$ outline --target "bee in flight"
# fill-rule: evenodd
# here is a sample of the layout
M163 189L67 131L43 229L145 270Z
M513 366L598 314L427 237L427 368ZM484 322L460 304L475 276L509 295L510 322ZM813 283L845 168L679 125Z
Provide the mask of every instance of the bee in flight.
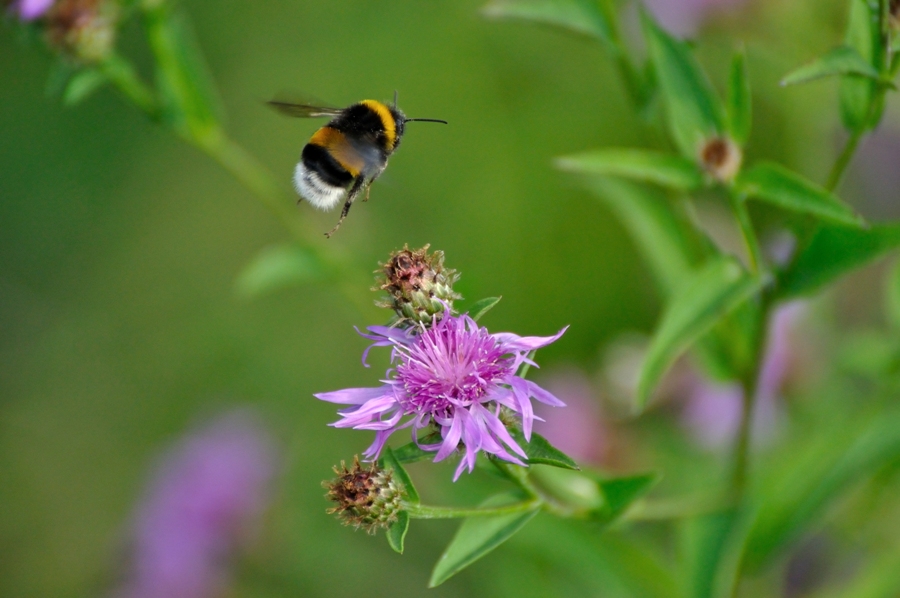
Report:
M316 208L328 210L345 200L339 221L332 230L325 234L328 238L341 226L357 196L365 189L368 200L369 185L385 170L388 159L399 145L406 123L416 121L448 123L438 119L408 118L396 107L397 99L395 92L393 105L388 105L375 100L365 100L342 109L276 100L267 103L285 115L296 117L332 117L329 122L315 132L302 151L301 157L294 170L293 181L298 194Z

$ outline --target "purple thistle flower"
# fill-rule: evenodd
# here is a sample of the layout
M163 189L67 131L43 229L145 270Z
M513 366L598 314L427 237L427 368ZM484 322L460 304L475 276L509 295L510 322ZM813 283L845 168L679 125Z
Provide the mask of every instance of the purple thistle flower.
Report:
M166 456L151 483L146 496L135 515L129 565L130 573L124 583L112 594L116 598L206 598L222 595L228 586L228 561L259 523L259 518L268 501L269 487L276 470L276 455L271 440L255 419L242 411L223 416L187 437Z
M13 4L14 12L18 13L19 19L23 21L31 21L39 18L45 14L54 4L55 0L19 0Z
M455 481L466 467L472 472L478 451L482 451L519 465L525 464L506 449L525 459L525 452L512 437L501 419L501 408L519 417L526 440L530 440L533 424L538 417L534 415L531 398L552 406L565 406L560 400L534 383L516 375L518 368L525 363L536 366L526 353L550 344L562 335L567 327L552 337L523 337L510 333L491 334L467 315L455 316L448 313L429 328L400 329L378 326L368 327L370 334L359 333L374 342L363 354L363 364L369 351L374 346L391 346L393 368L388 370L385 385L375 388L353 388L314 395L319 399L352 406L338 412L343 418L331 425L336 427L375 430L376 438L363 454L370 460L377 459L390 435L397 430L410 427L414 441L418 443L418 431L434 424L440 431L443 442L418 445L425 451L436 451L435 462L445 459L463 445L465 453L454 475Z

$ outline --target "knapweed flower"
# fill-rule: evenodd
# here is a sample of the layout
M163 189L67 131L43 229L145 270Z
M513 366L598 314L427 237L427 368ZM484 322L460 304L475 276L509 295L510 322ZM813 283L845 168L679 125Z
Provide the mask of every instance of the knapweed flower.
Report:
M135 514L129 555L128 574L122 585L111 595L115 598L207 598L226 594L229 578L229 561L258 525L264 508L268 504L270 484L276 471L276 455L271 439L253 417L243 411L223 416L184 438L162 462Z
M55 0L19 0L11 4L13 12L16 13L21 21L33 21L43 16L52 6Z
M453 300L460 299L460 295L453 291L452 286L458 278L456 271L443 266L444 254L440 250L428 255L429 244L417 250L410 250L406 245L402 250L392 253L387 263L383 264L378 277L376 290L385 290L389 296L388 300L376 303L381 307L391 308L396 312L396 326L409 327L417 323L429 325L437 314L440 318L446 310L452 311Z
M418 327L405 330L380 326L369 327L370 334L360 334L374 342L363 355L364 364L369 349L376 346L391 346L394 367L388 370L385 385L374 388L353 388L314 395L319 399L351 406L340 411L341 418L331 426L376 431L375 440L363 454L372 461L377 458L391 434L403 428L411 428L413 439L418 443L418 431L432 427L440 432L441 442L419 445L423 450L436 451L435 461L441 461L461 448L465 451L454 476L455 481L464 469L473 470L477 454L481 451L519 465L525 464L509 451L525 459L525 452L515 441L504 423L513 419L520 424L526 440L530 440L535 415L531 402L532 398L549 405L564 406L562 402L545 389L515 374L522 364L537 365L527 356L530 351L549 345L565 333L565 328L551 337L523 337L510 333L491 334L466 314L455 316L448 313L429 328Z
M405 491L403 485L396 480L391 469L381 469L375 462L364 468L360 463L359 458L355 456L353 464L349 469L342 460L340 468L335 467L334 471L338 477L322 485L329 490L325 497L337 504L328 510L328 514L337 514L344 524L364 529L370 534L374 534L379 527L387 528L397 521Z

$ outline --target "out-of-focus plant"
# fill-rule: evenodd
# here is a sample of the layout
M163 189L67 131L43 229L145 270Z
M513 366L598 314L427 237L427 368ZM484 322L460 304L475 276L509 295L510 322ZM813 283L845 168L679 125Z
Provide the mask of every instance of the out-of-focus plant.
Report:
M810 296L900 244L900 223L870 225L836 193L862 139L880 123L900 62L894 47L900 3L893 0L848 0L849 16L843 43L783 77L784 86L826 77L840 77L840 115L848 137L821 185L775 160L745 160L745 147L752 133L752 97L745 52L735 51L722 98L688 44L663 28L648 11L639 12L640 45L626 38L622 6L612 0L494 0L483 9L486 15L548 24L598 40L619 72L628 99L646 127L656 127L669 143L663 148L605 148L559 158L556 166L577 176L620 219L648 263L665 306L636 375L631 412L636 417L649 407L668 372L683 355L690 355L705 378L727 385L740 404L729 451L727 476L686 496L647 496L659 476L655 471L608 475L586 470L532 429L536 417L532 401L562 408L560 399L527 378L537 350L559 340L565 329L545 338L490 332L478 322L500 299L490 297L459 310L455 271L444 268L442 253L405 249L391 255L376 286L389 296L379 304L395 312L385 326L371 326L364 335L377 347L390 347L392 365L379 386L320 393L317 398L343 405L336 426L376 432L363 462L342 463L327 486L333 512L345 522L371 532L384 528L391 548L402 553L411 519L459 518L464 521L432 572L431 586L439 585L519 532L540 512L574 521L614 538L615 549L604 552L621 584L634 595L708 597L737 595L746 579L768 567L820 524L823 515L860 482L888 475L900 456L900 409L895 400L899 349L892 335L871 333L845 360L848 372L866 378L878 400L846 421L782 443L767 463L754 462L751 447L759 401L773 399L766 349L777 312L791 299ZM285 283L322 278L333 280L364 313L370 310L357 291L360 280L352 264L296 214L289 199L267 170L226 135L213 85L183 12L167 0L116 1L110 0L17 0L8 7L21 26L36 30L60 59L55 79L65 104L79 102L108 83L148 116L221 163L284 223L294 241L264 252L239 278L239 289L251 295ZM405 464L459 458L454 479L482 464L506 485L477 507L423 505ZM743 251L731 253L718 246L696 216L693 200L701 194L719 199L740 232ZM117 49L116 34L123 21L139 17L154 61L155 81L148 84ZM896 548L845 584L854 596L895 595L900 584L890 568L900 561ZM789 230L795 242L790 256L767 257L749 205L769 207L779 228ZM611 528L649 519L663 527L654 546ZM893 327L900 319L900 275L892 274L887 309ZM392 449L388 437L409 428L412 441ZM593 547L586 541L577 547L591 558Z

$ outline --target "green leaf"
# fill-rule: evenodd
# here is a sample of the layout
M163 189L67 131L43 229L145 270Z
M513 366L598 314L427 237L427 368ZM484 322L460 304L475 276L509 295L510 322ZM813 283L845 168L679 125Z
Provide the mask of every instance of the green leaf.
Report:
M596 150L579 154L557 158L556 163L557 167L563 170L585 174L614 176L646 182L681 191L688 191L700 188L704 181L703 173L694 161L680 156L647 150L635 149L615 149Z
M598 519L608 524L613 522L617 519L637 500L644 496L661 478L657 473L647 473L613 478L599 479L598 484L604 498L604 503L601 509L597 514Z
M482 15L493 18L518 19L559 27L572 32L596 38L611 46L614 16L603 10L598 2L589 0L492 0L482 10Z
M397 516L397 521L392 524L388 529L386 534L388 542L392 549L396 552L402 554L404 549L404 543L406 534L407 534L410 522L410 517L408 511L400 510Z
M850 0L850 13L845 40L846 45L851 48L878 73L884 71L884 40L882 34L879 2L866 0ZM856 76L844 76L841 82L840 96L841 116L845 126L852 131L874 127L880 119L881 110L874 105L879 83L870 79Z
M860 563L851 580L834 589L817 594L817 598L881 598L900 595L900 547L894 546L879 551Z
M414 441L392 450L395 457L400 463L412 463L431 458L436 453L423 450ZM439 443L443 440L440 432L434 432L418 440L420 444L426 445Z
M690 278L671 300L652 339L639 375L637 394L638 407L643 407L662 376L680 355L697 339L712 328L719 320L761 289L763 281L748 274L733 258L715 258L706 266Z
M900 223L889 225L876 225L866 230L855 228L836 226L822 226L817 230L809 244L803 248L787 270L779 274L778 279L777 296L782 299L809 294L834 281L843 275L874 260L900 245Z
M750 198L755 198L788 210L809 214L825 220L849 225L864 226L864 220L854 212L852 208L828 191L798 174L775 163L761 163L739 174L736 183L738 191Z
M493 517L473 517L465 520L435 566L429 584L430 589L437 586L490 552L511 537L535 516L539 508L525 512ZM514 492L493 496L483 503L482 507L496 507L520 501L522 497Z
M767 477L760 485L757 514L746 543L744 562L746 571L755 572L771 562L798 540L828 512L828 507L862 481L900 457L900 410L895 404L881 403L854 421L845 417L835 418L829 429L822 430L814 439L803 439L803 446L789 445L777 456L771 457ZM779 463L781 467L771 467L772 463Z
M503 297L489 297L478 301L471 305L468 311L470 317L477 322L482 317L495 306L496 306Z
M63 102L67 105L74 105L86 99L100 88L107 83L107 78L100 70L89 68L77 72L68 82L63 93Z
M900 261L896 261L886 279L885 308L886 318L895 329L900 329Z
M693 246L689 237L690 224L677 213L668 200L661 192L624 181L597 177L592 177L585 180L586 185L613 213L629 233L650 269L664 296L671 296L693 270L693 264L700 259L699 250Z
M647 12L642 12L642 18L650 59L654 67L666 112L670 132L676 145L684 156L690 159L696 159L699 150L705 140L721 134L724 128L724 109L708 79L686 44L672 37L656 24Z
M405 490L407 502L414 504L419 502L420 498L408 474L399 461L390 447L387 447L379 461L380 465L384 468L393 470L394 474L399 482L403 484Z
M198 141L204 141L219 131L219 104L212 79L206 66L201 51L196 43L184 14L175 12L168 2L145 3L145 21L148 38L156 63L158 84L164 103L163 117L178 131Z
M242 270L236 281L236 291L243 297L254 298L276 290L314 281L322 277L324 270L317 257L301 246L292 243L273 246L264 249Z
M728 110L729 129L731 136L738 145L744 145L749 137L752 120L752 99L746 63L746 56L744 50L735 54L733 58L729 77Z
M851 75L865 77L878 80L881 74L853 48L843 45L835 48L811 62L794 70L783 78L781 82L783 86L798 84L834 75Z
M532 433L531 442L527 442L521 430L510 430L511 437L523 448L527 456L527 461L529 465L541 464L565 469L576 470L581 470L576 462L570 457L554 447L547 439L536 433Z
M680 527L680 551L686 598L710 598L729 595L737 570L736 566L740 556L741 542L745 539L746 529L746 518L735 508L707 514L683 521Z

